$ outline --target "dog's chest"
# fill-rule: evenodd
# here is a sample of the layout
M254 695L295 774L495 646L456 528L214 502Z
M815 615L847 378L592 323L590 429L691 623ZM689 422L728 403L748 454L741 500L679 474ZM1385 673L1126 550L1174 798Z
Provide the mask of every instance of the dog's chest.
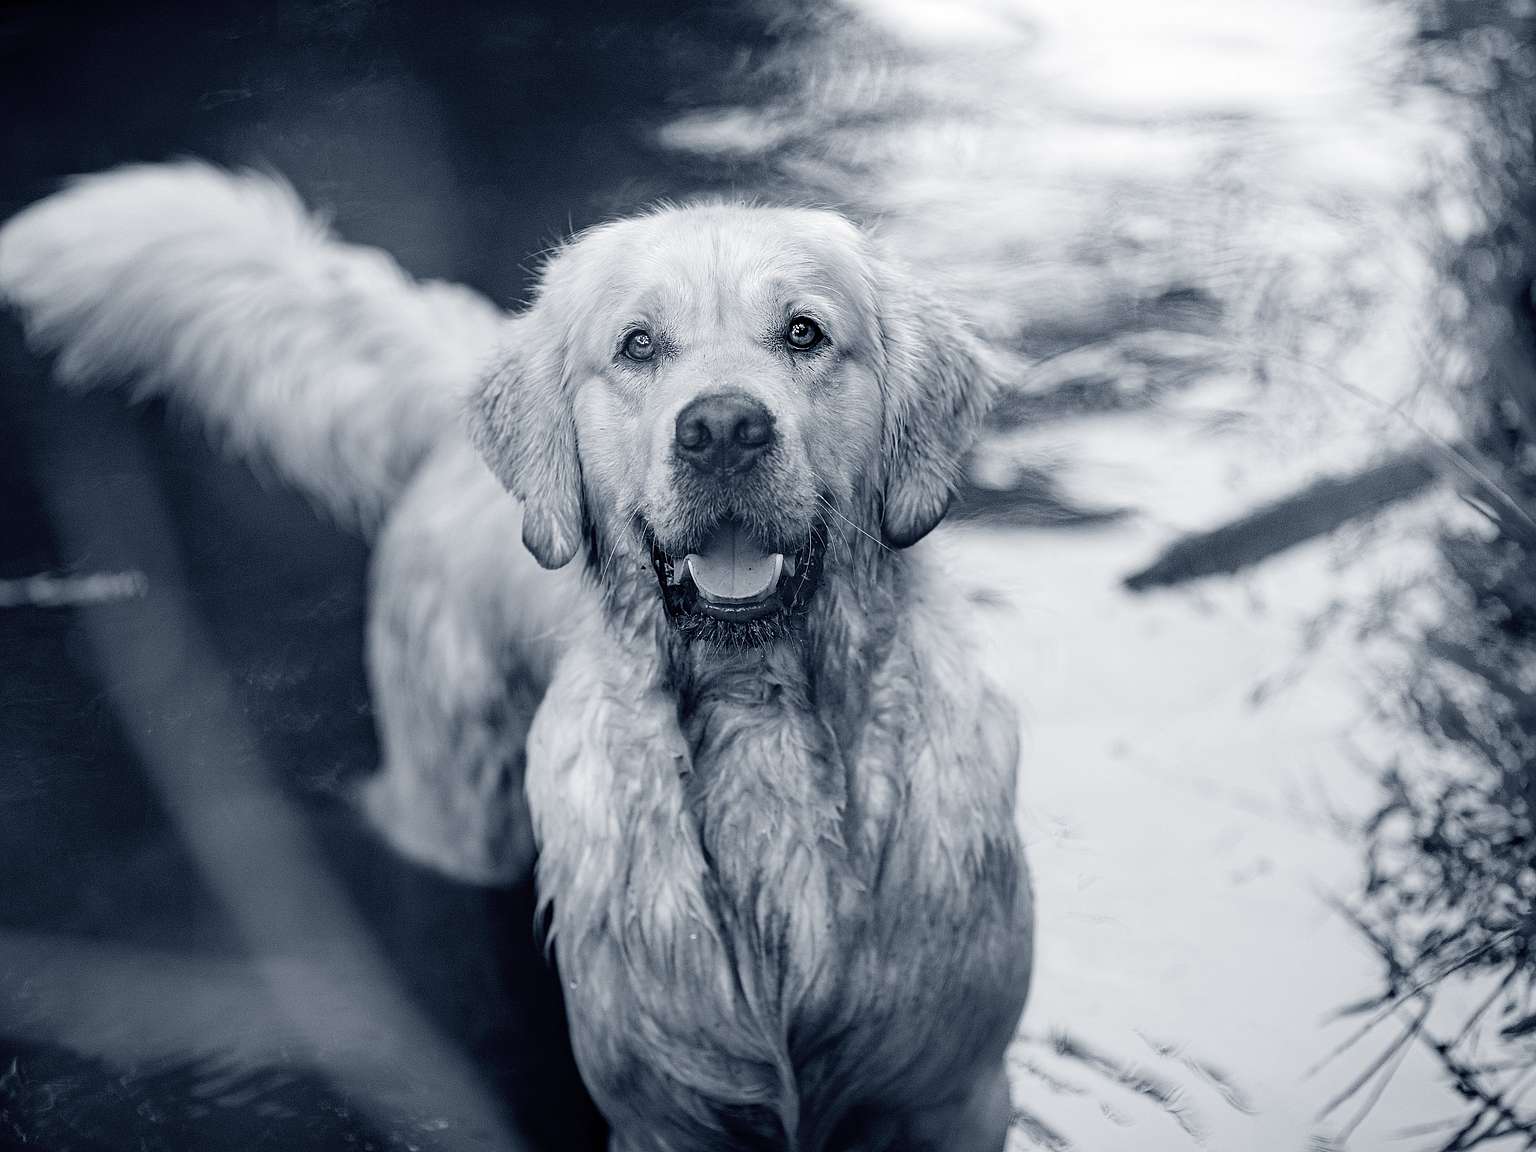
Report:
M829 958L859 944L861 918L869 913L870 881L849 852L846 819L855 785L837 747L810 710L796 707L777 692L758 700L706 700L682 727L691 749L690 768L681 780L684 804L707 865L701 888L740 987L739 1006L757 1017L758 1027L806 1033L816 1030L825 1002L837 999L837 968Z
M530 793L537 811L560 811L561 818L542 822L541 890L553 901L558 955L578 1059L605 1112L653 1126L664 1118L678 1147L713 1147L725 1130L739 1146L782 1146L784 1133L825 1121L800 1116L801 1107L832 1116L848 1102L825 1103L852 1084L894 1083L927 1058L942 1066L964 1058L910 1029L938 1021L942 1036L968 1035L955 1021L996 1015L990 984L1010 974L984 970L1013 944L1012 876L978 897L929 889L933 847L920 814L905 811L901 836L882 841L875 794L889 789L868 764L850 772L820 724L790 701L748 698L710 701L678 728L657 716L651 739L637 739L633 713L625 746L567 735L565 769L554 773L543 755L530 757ZM968 919L957 947L956 909Z

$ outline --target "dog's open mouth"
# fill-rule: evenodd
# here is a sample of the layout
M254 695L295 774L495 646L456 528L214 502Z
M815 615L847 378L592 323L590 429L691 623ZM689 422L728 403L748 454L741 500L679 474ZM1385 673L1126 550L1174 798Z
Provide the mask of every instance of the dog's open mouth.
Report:
M756 632L769 620L805 610L819 574L822 555L819 532L812 532L807 545L791 553L771 551L759 544L739 521L723 521L696 548L677 557L652 541L652 558L670 619L686 631L702 631L729 637L732 625L741 625L743 633Z

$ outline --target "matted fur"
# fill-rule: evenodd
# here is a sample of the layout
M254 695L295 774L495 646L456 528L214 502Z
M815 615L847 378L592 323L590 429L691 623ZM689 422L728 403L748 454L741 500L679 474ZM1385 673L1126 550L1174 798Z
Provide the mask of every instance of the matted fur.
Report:
M716 204L666 209L592 230L555 254L528 311L506 319L462 289L411 284L385 257L331 241L279 183L187 164L93 177L23 213L0 231L0 286L71 381L137 376L139 391L173 391L241 449L257 451L342 516L382 525L374 558L368 656L386 762L365 796L372 818L404 850L464 877L506 881L530 865L537 832L539 889L564 982L576 1058L622 1149L1001 1149L1009 1113L1002 1058L1026 997L1032 928L1028 876L1014 825L1016 720L969 657L957 605L926 535L944 514L963 455L991 395L985 353L962 323L870 236L833 213ZM796 617L718 643L674 626L664 609L651 548L675 557L698 547L725 516L779 552L817 544L820 583ZM671 446L678 411L709 391L745 391L772 414L776 440L747 478L714 481L683 466ZM778 334L794 314L814 314L830 338L809 355L787 350ZM641 367L618 352L635 323L655 332L660 354Z

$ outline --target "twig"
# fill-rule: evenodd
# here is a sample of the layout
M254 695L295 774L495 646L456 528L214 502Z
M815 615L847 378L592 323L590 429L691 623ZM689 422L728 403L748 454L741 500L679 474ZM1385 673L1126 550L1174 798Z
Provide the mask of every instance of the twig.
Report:
M1353 1096L1390 1063L1391 1067L1367 1099L1366 1105L1338 1135L1340 1143L1346 1142L1349 1134L1363 1120L1380 1096L1401 1058L1401 1054L1415 1035L1420 1032L1433 1002L1432 998L1424 996L1418 1016L1373 1060L1355 1078L1333 1097L1317 1115L1316 1119L1320 1121Z

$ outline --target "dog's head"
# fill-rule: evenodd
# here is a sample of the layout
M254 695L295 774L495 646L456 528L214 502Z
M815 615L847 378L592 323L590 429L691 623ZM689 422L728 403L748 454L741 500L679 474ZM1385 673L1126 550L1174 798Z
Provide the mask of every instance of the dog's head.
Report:
M498 364L476 393L470 416L474 440L501 481L524 502L523 540L546 568L568 564L590 540L599 580L614 559L649 558L671 622L686 634L747 641L777 634L809 606L828 555L827 542L860 531L890 547L906 547L930 532L947 510L961 463L993 391L979 347L960 319L887 255L873 238L834 212L708 204L664 210L590 230L549 260L533 307L513 320Z

